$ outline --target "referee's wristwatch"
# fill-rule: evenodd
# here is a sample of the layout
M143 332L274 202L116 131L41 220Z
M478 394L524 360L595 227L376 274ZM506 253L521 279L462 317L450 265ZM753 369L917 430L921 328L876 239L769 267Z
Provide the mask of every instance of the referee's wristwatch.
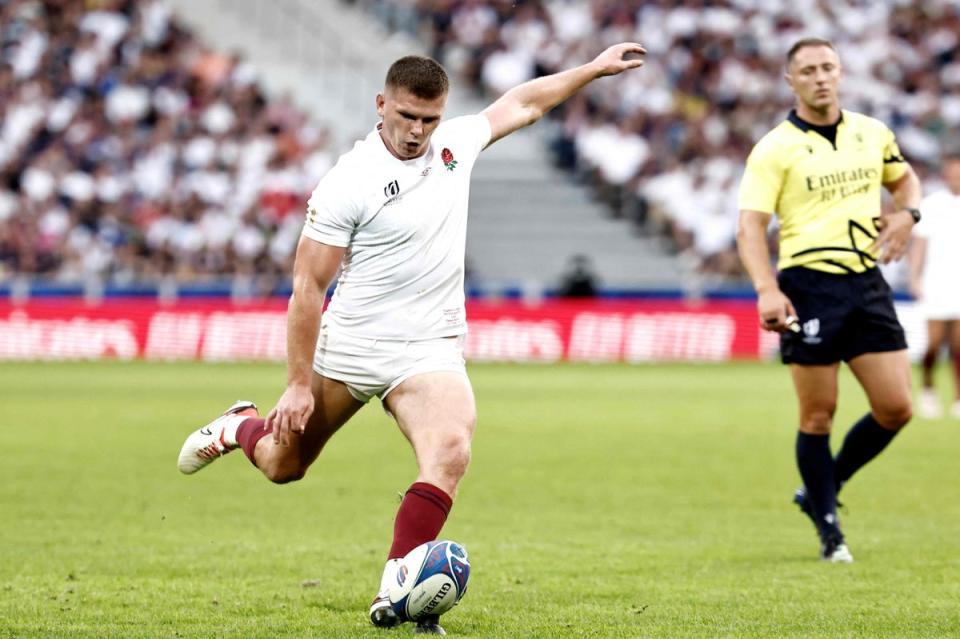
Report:
M904 207L903 211L904 210L908 212L912 217L915 224L920 222L921 218L921 212L918 208L912 207Z

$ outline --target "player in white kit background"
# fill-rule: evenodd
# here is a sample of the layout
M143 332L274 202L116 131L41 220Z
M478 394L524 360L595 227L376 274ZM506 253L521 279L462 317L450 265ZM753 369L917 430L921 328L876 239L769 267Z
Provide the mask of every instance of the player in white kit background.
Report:
M941 403L934 386L934 369L941 349L948 343L954 373L955 395L950 411L952 417L960 419L960 278L960 254L956 244L960 236L960 154L944 157L942 164L942 177L945 188L933 193L923 200L920 207L924 222L915 229L909 262L911 273L911 292L919 302L927 321L928 341L922 364L923 384L918 408L921 416L932 419L941 417L943 412Z
M401 57L388 71L383 92L375 97L380 124L340 159L312 193L294 264L293 291L288 307L288 387L264 420L251 402L237 402L220 417L187 437L177 463L183 473L192 474L225 453L240 447L269 480L282 484L300 479L334 433L374 396L378 396L412 446L420 470L396 514L393 542L369 618L377 626L392 626L402 621L391 609L386 593L400 559L418 545L438 537L469 462L476 419L475 402L462 357L461 339L467 328L464 306L464 259L470 175L476 158L485 147L538 119L593 80L643 66L641 45L627 42L610 47L588 64L517 85L479 114L441 121L448 93L447 74L435 60L416 56ZM444 634L435 617L419 621L416 632ZM328 309L320 315L326 292L339 270L341 274Z

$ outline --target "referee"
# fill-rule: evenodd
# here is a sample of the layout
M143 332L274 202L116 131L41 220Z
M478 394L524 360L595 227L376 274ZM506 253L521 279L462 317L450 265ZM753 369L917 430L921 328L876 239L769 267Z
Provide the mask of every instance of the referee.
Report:
M891 290L876 266L902 257L914 226L919 220L920 187L918 178L902 157L891 130L878 120L839 108L838 87L843 72L836 51L829 41L810 38L797 41L787 53L785 77L796 98L795 110L756 144L747 161L739 195L740 220L737 238L739 253L758 295L758 308L762 329L781 332L781 360L789 365L799 405L799 431L796 442L796 459L804 485L793 499L815 524L821 539L821 559L845 563L854 561L840 528L836 512L838 490L860 468L881 452L912 416L909 365L904 334L894 311ZM835 458L831 454L829 439L838 396L837 377L840 361L846 361L868 397L871 410L852 426ZM765 231L774 213L780 222L778 275L771 266ZM881 214L881 185L893 195L894 211Z

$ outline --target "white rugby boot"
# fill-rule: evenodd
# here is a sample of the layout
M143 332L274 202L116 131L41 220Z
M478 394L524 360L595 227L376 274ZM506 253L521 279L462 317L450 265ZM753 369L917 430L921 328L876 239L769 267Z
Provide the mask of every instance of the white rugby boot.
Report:
M235 403L216 419L189 435L183 445L178 458L178 469L185 474L192 474L205 467L218 458L239 447L236 437L237 428L245 419L259 415L256 405L252 402L241 400Z
M854 559L846 543L843 540L829 539L824 541L821 550L821 560L832 563L853 563Z
M950 410L950 414L951 418L956 419L960 419L960 399L957 399L952 405Z
M397 571L400 564L400 559L391 559L386 562L381 580L380 588L369 609L369 616L372 624L378 627L394 627L403 621L393 609L389 600L389 586L396 578Z
M922 389L918 399L918 411L920 416L925 419L938 419L942 417L943 413L939 397L935 389L927 388Z
M392 627L401 623L401 620L391 606L387 592L381 590L371 604L369 612L369 616L372 624L378 627Z
M428 615L418 620L414 629L414 634L423 634L446 635L444 628L439 623L439 615Z

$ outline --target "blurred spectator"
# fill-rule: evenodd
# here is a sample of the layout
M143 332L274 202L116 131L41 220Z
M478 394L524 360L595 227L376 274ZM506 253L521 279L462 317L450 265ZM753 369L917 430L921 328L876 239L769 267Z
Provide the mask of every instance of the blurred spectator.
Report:
M240 268L279 276L290 267L303 200L337 157L328 131L305 116L287 96L269 101L257 85L255 70L237 53L208 50L177 22L162 0L0 0L0 280L22 273L72 281L93 275L125 281L171 274L197 279L230 275ZM846 69L844 104L885 121L894 129L911 164L926 179L960 124L960 4L947 0L865 2L861 0L773 2L762 0L355 0L378 13L389 27L429 39L433 54L490 98L519 82L587 60L608 43L637 39L649 49L645 70L616 82L599 82L552 113L556 164L576 172L617 215L634 221L639 232L661 234L701 271L736 277L740 268L732 251L736 214L733 196L744 157L759 135L785 116L791 105L790 92L781 80L785 50L798 37L814 34L834 40Z
M571 257L566 271L563 276L558 292L559 297L578 298L594 297L597 293L597 279L590 259L586 255L578 254Z
M128 283L172 274L187 280L228 276L239 271L270 276L288 272L297 240L302 207L308 193L334 162L329 132L309 119L286 97L270 102L256 85L254 71L239 55L208 50L172 18L169 8L160 0L0 0L0 280L22 273L78 282L93 277Z
M521 2L464 0L420 1L420 30L432 40L435 55L493 97L519 81L581 63L607 45L624 40L640 41L648 49L645 71L614 82L599 82L554 112L556 137L549 145L557 154L557 165L580 172L616 215L631 218L647 232L664 233L678 252L691 252L700 269L736 277L740 268L733 252L736 212L734 196L743 162L754 142L792 108L791 94L782 78L785 52L798 37L814 35L831 39L838 49L846 74L844 102L849 108L880 118L895 130L904 152L923 178L936 166L945 140L960 123L960 4L950 0L864 2L860 0L798 0L786 3L757 0L526 0ZM368 0L375 5L390 5L392 0Z

